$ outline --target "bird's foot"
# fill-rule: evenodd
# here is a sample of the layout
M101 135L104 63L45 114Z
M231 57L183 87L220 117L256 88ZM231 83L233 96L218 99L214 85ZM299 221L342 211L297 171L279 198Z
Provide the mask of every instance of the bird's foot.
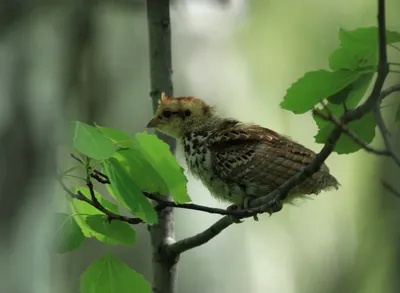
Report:
M233 205L227 208L232 211L232 210L243 211L249 211L249 199L250 201L251 197L247 196L243 198L242 202L236 205ZM235 223L242 223L243 221L241 218L237 217L231 216L232 221ZM254 220L257 221L259 220L257 214L256 214L252 216Z
M240 218L233 215L229 215L229 217L233 223L243 223L244 221ZM227 209L229 211L235 211L240 210L240 206L236 205L230 205L232 206L228 206Z
M243 199L241 206L243 210L248 210L249 206L249 200L253 197L247 196L246 195ZM257 214L256 214L252 216L255 221L259 221Z
M281 200L277 199L273 199L272 201L268 203L268 209L266 211L269 215L270 216L274 213L278 212L283 209L283 204Z

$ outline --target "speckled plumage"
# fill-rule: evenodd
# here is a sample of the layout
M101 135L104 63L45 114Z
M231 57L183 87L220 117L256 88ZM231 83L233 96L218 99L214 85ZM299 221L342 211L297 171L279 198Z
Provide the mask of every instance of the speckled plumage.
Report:
M313 160L315 153L307 148L269 129L256 125L242 123L236 120L219 117L215 114L213 109L202 100L190 97L170 98L163 95L159 108L149 126L158 128L159 130L177 138L183 148L188 168L193 175L201 180L213 196L219 199L237 204L242 206L245 197L256 197L265 195L279 187ZM329 173L328 167L324 164L319 171L300 185L290 192L288 200L303 195L317 194L324 190L338 188L339 184L335 178ZM173 113L169 118L164 117L165 111Z

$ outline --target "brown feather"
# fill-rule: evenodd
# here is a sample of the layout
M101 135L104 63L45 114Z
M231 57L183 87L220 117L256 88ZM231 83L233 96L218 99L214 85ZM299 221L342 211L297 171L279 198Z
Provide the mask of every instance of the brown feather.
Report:
M252 192L254 196L260 196L279 187L297 173L301 171L314 159L316 154L312 151L293 141L269 129L254 125L242 125L238 123L229 128L223 128L215 132L208 141L208 146L212 154L212 163L216 173L220 175L223 180L230 181L246 185L253 183L257 186L253 188ZM305 194L317 194L323 189L331 187L337 188L338 184L335 178L330 175L328 167L324 164L320 170L302 184L296 188L293 192Z

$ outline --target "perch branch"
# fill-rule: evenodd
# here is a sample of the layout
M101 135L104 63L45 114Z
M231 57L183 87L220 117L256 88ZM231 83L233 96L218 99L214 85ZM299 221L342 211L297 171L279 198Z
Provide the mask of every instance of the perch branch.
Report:
M153 194L144 192L144 195L150 199L154 200L158 203L157 208L162 209L165 207L170 207L177 208L186 209L204 212L214 214L226 215L230 215L239 218L251 217L255 214L249 210L236 210L216 208L200 205L190 203L186 203L180 204L172 201L166 200L164 196L160 196Z
M212 239L219 234L233 223L231 217L225 216L219 220L211 226L202 232L191 237L186 238L182 240L176 242L168 247L169 253L175 255L179 255L184 252L196 247L200 246L206 243Z
M168 207L186 209L197 211L205 212L213 214L230 215L239 218L251 217L255 214L250 210L236 210L228 208L228 209L215 208L191 203L186 203L180 204L167 199L166 195L158 195L146 192L143 192L143 195L150 199L155 201L158 204L155 208L157 212L161 212L164 208ZM90 177L96 180L100 183L105 184L111 184L107 176L103 173L99 171L94 169L90 165L88 170L92 170ZM70 155L80 163L84 165L84 162L73 154Z

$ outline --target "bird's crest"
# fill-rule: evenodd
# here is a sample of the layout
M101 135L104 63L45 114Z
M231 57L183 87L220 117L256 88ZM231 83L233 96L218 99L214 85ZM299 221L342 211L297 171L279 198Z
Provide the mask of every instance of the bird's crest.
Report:
M210 111L213 107L210 106L202 100L193 96L188 96L170 97L164 92L162 92L161 95L160 99L159 104L165 104L186 105L186 107L191 108L196 108L201 109L206 113Z

